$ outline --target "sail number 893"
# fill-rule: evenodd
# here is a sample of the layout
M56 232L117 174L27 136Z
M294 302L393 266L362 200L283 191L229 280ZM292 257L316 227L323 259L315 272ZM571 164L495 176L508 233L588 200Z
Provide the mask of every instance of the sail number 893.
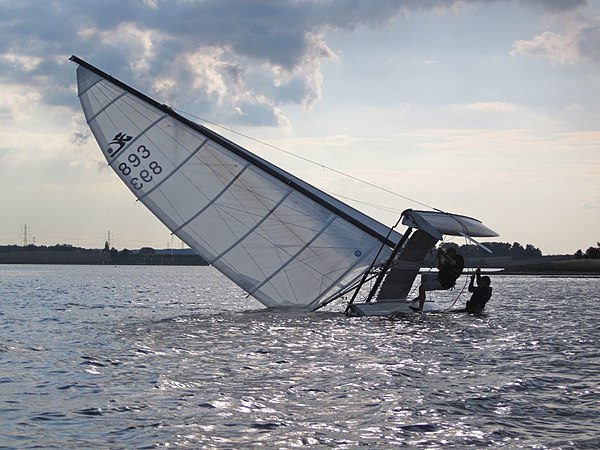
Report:
M130 180L131 186L135 189L140 189L144 186L144 182L151 182L154 176L162 173L163 169L157 161L152 161L147 165L148 169L143 169L137 172L137 168L142 164L142 160L146 160L152 155L145 145L140 145L137 149L137 153L130 153L127 158L127 162L121 162L116 168L125 176L135 175Z

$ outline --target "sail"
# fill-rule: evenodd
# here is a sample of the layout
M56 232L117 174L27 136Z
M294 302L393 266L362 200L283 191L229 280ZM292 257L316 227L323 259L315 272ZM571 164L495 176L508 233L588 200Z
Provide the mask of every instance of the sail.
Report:
M212 265L267 307L297 307L317 309L359 278L377 257L376 265L385 260L401 236L384 225L286 172L216 133L187 119L73 55L70 59L77 64L78 95L88 124L109 165L139 200L178 237Z

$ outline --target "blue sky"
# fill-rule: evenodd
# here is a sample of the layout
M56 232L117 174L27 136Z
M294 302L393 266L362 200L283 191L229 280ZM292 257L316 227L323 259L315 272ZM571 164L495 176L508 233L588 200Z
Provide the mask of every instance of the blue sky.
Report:
M109 230L116 248L180 246L167 230L140 205L106 165L84 121L75 91L75 66L67 60L73 53L147 94L183 112L237 130L270 146L215 128L257 153L391 226L404 208L423 208L422 204L479 218L502 235L497 240L534 244L546 254L572 253L600 242L600 1L487 0L475 1L428 0L218 1L73 1L17 2L0 0L0 211L0 244L21 243L25 223L38 244L66 243L101 248ZM271 146L319 163L311 165Z

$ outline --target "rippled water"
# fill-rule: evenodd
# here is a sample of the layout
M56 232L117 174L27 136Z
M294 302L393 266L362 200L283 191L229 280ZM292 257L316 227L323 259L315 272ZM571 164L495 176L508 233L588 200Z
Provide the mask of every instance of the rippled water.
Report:
M266 311L210 267L184 267L0 266L0 448L147 448L158 447L209 448L291 448L300 446L350 448L367 445L377 448L393 447L600 448L600 278L493 277L494 295L484 318L461 314L430 314L396 319L344 317L342 303L327 311L308 314Z

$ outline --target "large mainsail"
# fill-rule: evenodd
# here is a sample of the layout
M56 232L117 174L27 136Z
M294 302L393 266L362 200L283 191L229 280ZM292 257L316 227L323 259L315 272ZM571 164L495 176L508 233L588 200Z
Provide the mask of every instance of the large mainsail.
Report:
M262 159L216 133L187 119L73 55L70 59L78 64L77 72L78 94L87 122L110 166L139 200L176 235L212 265L267 307L299 307L316 309L353 283L368 269L375 258L375 264L385 261L401 236L380 223Z

